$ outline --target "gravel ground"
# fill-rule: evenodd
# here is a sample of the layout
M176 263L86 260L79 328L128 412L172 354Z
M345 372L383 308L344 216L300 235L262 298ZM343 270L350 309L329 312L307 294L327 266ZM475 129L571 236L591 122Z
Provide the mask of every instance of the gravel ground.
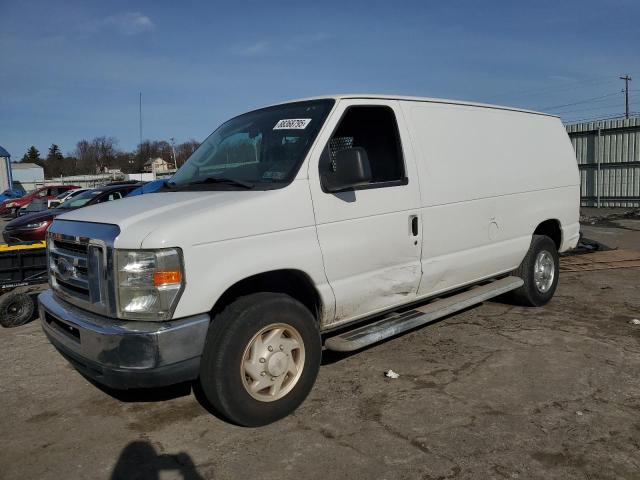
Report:
M85 380L48 344L36 321L23 327L0 331L0 398L3 408L0 433L5 442L0 452L0 478L15 479L108 478L265 479L302 478L380 478L639 479L640 471L640 327L631 321L640 318L640 268L627 268L563 274L555 299L542 309L528 309L492 301L351 355L326 354L314 391L294 415L264 428L250 429L229 425L206 411L187 385L151 391L122 393L103 391ZM627 227L590 225L594 232L611 240L619 238L640 250L640 221L632 221ZM398 379L387 379L382 373L390 368L401 375Z

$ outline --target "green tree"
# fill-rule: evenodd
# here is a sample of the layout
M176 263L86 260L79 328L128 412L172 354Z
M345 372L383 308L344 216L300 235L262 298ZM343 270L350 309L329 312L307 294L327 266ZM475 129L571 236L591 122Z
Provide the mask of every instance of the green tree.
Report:
M46 158L47 161L59 161L63 159L64 158L62 154L58 145L54 144L53 143L49 149L48 154Z
M65 162L64 156L62 154L58 145L52 144L49 149L48 154L44 163L44 169L46 178L54 178L69 173L65 167L68 162Z
M37 150L35 146L31 146L28 150L26 154L22 157L22 162L30 163L34 163L40 165L42 162L39 151Z

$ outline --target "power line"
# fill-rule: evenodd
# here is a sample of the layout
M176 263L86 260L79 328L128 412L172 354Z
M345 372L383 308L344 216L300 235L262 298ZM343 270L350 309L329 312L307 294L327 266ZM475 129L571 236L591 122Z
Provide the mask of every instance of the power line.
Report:
M574 116L577 114L583 115L590 112L596 112L604 110L609 110L619 108L619 105L615 104L610 104L597 107L580 109L560 113L556 114L562 117ZM622 115L622 112L617 114Z
M595 116L586 117L582 118L566 120L564 123L568 124L577 123L590 122L607 120L618 119L622 119L623 116L619 114L610 113L612 114L602 114ZM630 112L634 115L640 115L640 112Z
M571 103L560 105L550 106L546 107L542 107L541 110L551 110L562 109L562 108L591 102L602 99L608 98L612 96L619 95L619 91L614 93L612 93L600 96L582 100Z
M507 97L513 99L538 95L550 92L551 91L564 91L570 89L581 88L612 83L617 81L608 77L601 77L598 79L585 79L566 83L561 86L554 85L530 90L525 90L505 92L487 97L484 100L489 100L497 98L502 98ZM604 78L608 78L605 81Z

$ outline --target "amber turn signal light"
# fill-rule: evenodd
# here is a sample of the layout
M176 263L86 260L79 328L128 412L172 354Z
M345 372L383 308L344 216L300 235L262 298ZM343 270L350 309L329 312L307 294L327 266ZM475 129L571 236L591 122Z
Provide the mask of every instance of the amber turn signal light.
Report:
M182 279L182 275L180 271L157 271L153 273L154 286L159 286L171 284L176 284L180 283Z

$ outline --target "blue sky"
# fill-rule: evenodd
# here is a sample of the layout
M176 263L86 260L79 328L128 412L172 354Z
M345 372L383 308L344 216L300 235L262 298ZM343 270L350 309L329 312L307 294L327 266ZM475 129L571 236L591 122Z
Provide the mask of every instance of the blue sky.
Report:
M621 74L631 73L632 110L640 111L640 0L578 1L379 1L254 2L16 1L0 0L0 17L3 25L0 35L0 143L18 160L32 143L44 154L51 143L58 143L64 152L71 152L79 139L103 135L117 137L121 149L134 149L138 142L138 92L143 91L143 137L152 139L203 140L221 121L249 109L288 99L339 92L392 93L473 100L561 112L567 120L622 113ZM592 102L558 107L592 98Z

